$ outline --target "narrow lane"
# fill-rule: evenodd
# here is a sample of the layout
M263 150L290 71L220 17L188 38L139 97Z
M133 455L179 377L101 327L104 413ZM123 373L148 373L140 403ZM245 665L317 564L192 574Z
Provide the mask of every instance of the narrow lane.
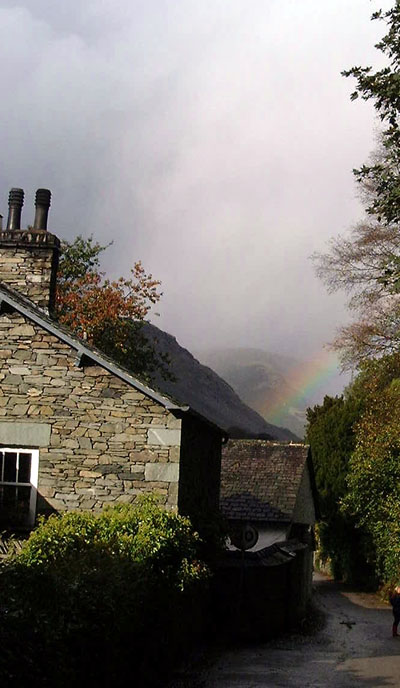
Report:
M400 638L391 638L392 615L390 607L379 601L375 595L353 592L317 574L315 581L315 602L326 615L326 623L322 630L311 636L295 634L255 646L241 647L225 651L205 670L174 684L179 688L255 688L290 687L303 688L310 687L347 688L368 686L374 688L393 686L400 687Z

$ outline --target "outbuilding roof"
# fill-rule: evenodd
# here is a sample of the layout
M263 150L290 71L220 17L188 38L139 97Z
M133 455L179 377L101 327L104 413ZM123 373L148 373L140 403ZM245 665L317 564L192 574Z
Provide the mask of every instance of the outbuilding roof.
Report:
M280 443L258 440L230 440L223 449L222 456L220 508L225 517L231 520L289 523L292 519L304 472L308 469L314 499L316 503L316 494L309 446L304 444Z

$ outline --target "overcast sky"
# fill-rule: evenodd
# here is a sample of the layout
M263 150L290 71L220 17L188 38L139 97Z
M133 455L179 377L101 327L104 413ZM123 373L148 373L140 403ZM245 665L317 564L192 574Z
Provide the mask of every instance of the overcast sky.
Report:
M371 0L70 0L0 0L0 87L3 101L0 111L0 211L6 217L8 189L16 185L25 188L24 225L33 221L33 198L36 187L48 187L54 192L49 228L62 238L93 234L101 242L113 241L105 266L113 275L126 274L134 260L140 258L148 271L162 281L164 294L155 323L175 335L181 344L191 349L221 346L251 346L307 358L314 357L345 317L344 297L328 296L314 275L309 255L324 248L329 237L345 232L361 215L351 169L365 162L374 145L374 111L371 103L348 101L354 84L339 72L354 65L380 64L380 53L373 48L385 25L368 21L372 12L381 6L388 8L394 3Z

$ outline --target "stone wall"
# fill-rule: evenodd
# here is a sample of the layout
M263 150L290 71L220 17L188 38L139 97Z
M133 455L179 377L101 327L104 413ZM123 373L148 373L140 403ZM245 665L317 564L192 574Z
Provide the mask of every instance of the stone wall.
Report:
M176 418L162 406L99 366L76 367L76 353L66 344L17 313L0 316L0 445L39 447L38 511L77 509L100 509L103 505L114 502L132 502L139 493L154 491L162 495L162 502L169 507L177 507L179 471L181 420Z
M50 309L54 306L55 290L55 283L58 263L59 245L59 240L53 235L43 230L15 230L0 232L0 281L26 296L43 309Z

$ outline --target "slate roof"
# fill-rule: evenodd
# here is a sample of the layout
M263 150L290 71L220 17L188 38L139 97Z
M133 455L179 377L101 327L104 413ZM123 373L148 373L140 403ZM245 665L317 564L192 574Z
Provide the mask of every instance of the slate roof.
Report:
M312 470L309 446L302 444L277 443L260 440L230 440L223 449L222 456L220 510L227 519L234 520L281 523L289 523L292 519L298 493L305 468L309 465L312 483Z

